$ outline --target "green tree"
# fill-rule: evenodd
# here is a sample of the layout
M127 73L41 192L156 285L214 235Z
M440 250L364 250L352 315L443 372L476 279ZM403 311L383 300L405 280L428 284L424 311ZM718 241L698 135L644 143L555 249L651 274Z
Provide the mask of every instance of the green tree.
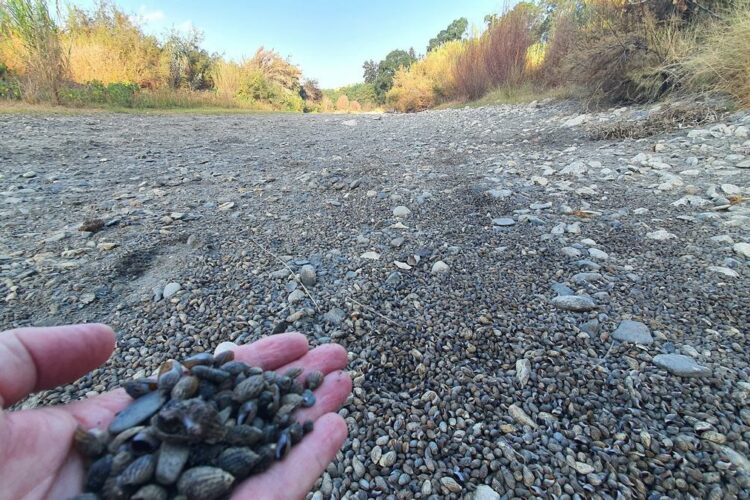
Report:
M363 75L365 83L370 84L374 82L377 76L378 70L378 65L375 61L371 59L372 60L365 61L363 65L364 74Z
M461 17L451 22L446 29L440 31L435 38L430 39L427 49L427 53L432 50L449 41L461 39L464 35L468 26L468 19Z
M188 88L192 90L204 90L212 88L211 69L215 57L210 56L206 50L200 47L204 35L196 29L192 29L184 35L173 29L164 46L164 53L167 59L169 69L168 74L168 83L171 88Z
M374 87L377 100L380 103L384 103L386 94L391 88L393 84L393 79L396 72L399 68L404 67L408 68L417 59L410 55L407 51L401 50L394 50L387 54L386 58L379 63L376 77L373 82Z

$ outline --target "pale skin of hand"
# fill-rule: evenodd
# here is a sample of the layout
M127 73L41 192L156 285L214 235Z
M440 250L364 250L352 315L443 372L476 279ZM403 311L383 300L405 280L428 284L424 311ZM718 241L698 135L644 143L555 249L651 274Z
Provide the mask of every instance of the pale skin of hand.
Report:
M323 383L315 392L317 404L298 413L299 420L310 419L315 421L314 430L293 448L284 460L276 463L264 473L249 478L235 488L232 499L290 499L303 498L340 449L347 435L346 423L336 412L351 392L351 379L344 370L348 355L342 346L330 344L310 350L305 336L298 333L287 333L264 338L254 343L234 348L236 359L254 366L281 371L294 367L322 371L326 376ZM84 462L71 445L76 426L106 428L116 412L133 400L120 389L71 404L20 411L0 410L0 498L61 499L80 493L84 475ZM114 349L116 336L108 326L96 324L44 328L25 328L0 333L0 408L6 408L34 392L70 383L106 361Z

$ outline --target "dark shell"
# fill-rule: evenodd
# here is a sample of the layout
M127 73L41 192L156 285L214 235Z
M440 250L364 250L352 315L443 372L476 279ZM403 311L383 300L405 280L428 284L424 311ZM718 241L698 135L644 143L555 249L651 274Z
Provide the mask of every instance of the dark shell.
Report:
M304 388L303 384L296 380L294 381L293 381L288 391L287 392L299 394L303 394Z
M209 366L201 365L196 365L191 370L192 374L202 379L210 381L214 383L219 384L229 379L231 375L230 373L220 369Z
M136 493L131 496L131 500L167 500L168 496L168 492L162 487L154 484L150 484L140 488Z
M131 452L127 450L123 450L113 455L113 458L111 474L114 475L118 475L134 460L135 456Z
M257 463L259 462L260 458L256 453L249 448L245 447L234 447L225 449L218 457L215 461L215 465L228 472L233 475L236 479L243 479L248 476Z
M218 409L222 410L232 405L234 401L233 391L229 390L222 390L216 394L213 398L214 403L215 403Z
M233 350L227 350L220 353L214 355L214 362L213 360L215 366L220 367L225 364L233 361L235 356Z
M176 482L186 463L190 454L190 450L188 446L164 442L160 447L155 474L156 480L160 483L166 485L172 484Z
M157 379L158 389L165 393L170 393L173 388L183 375L183 366L175 360L168 360L160 366Z
M250 399L256 398L265 388L266 382L262 375L256 375L249 377L237 385L234 389L234 399L239 402L244 402Z
M299 367L293 367L295 368L288 369L283 375L291 379L295 379L300 376L303 372L303 368Z
M274 463L275 459L275 454L276 444L268 444L261 447L257 452L260 458L260 459L253 472L260 472L266 469Z
M323 381L325 376L322 372L318 370L310 371L305 378L305 387L311 390L315 390L321 385Z
M314 422L311 420L305 420L303 423L303 432L306 434L310 432L314 429Z
M226 448L226 444L205 444L201 443L192 445L190 449L190 454L187 466L190 468L213 463L224 449Z
M197 398L182 401L178 400L173 400L166 404L152 420L152 424L157 432L158 437L165 441L179 443L188 443L204 441L208 443L215 443L223 438L226 430L222 423L217 410L212 404Z
M278 378L277 383L280 389L285 392L289 391L290 387L291 387L293 382L295 380L286 376L283 376Z
M258 375L262 375L265 373L262 368L258 367L249 367L246 371L246 375L249 376Z
M112 469L113 459L112 455L106 455L90 464L86 477L85 484L85 490L96 491L101 490L105 482L111 473Z
M135 400L129 405L115 416L109 427L109 431L115 435L123 431L139 424L147 420L157 412L162 406L167 399L159 392L152 392Z
M156 465L156 457L152 454L148 454L140 457L131 463L118 477L118 484L123 487L136 486L147 483L153 476Z
M230 361L225 363L220 366L221 369L230 373L233 375L238 375L248 370L248 366L244 363L237 361Z
M214 356L207 352L202 352L191 356L183 360L183 365L188 368L192 368L199 365L210 365L214 363Z
M161 442L152 428L148 427L143 430L134 436L133 437L130 442L130 446L132 451L137 454L152 453L158 449Z
M288 427L288 431L290 435L293 445L301 441L304 435L303 425L298 422L294 422Z
M242 404L239 409L237 415L237 419L236 421L239 426L249 421L252 421L257 416L258 410L258 403L254 400L250 400Z
M307 389L302 393L302 406L308 408L314 405L316 401L315 395L313 394L311 390Z
M87 457L95 457L100 455L104 452L109 436L107 432L95 428L88 431L79 426L74 433L74 446L78 452Z
M281 433L276 444L275 455L276 460L280 460L286 457L290 450L292 445L292 439L288 430L281 431Z
M88 492L90 493L82 493L69 498L68 500L100 500L101 498L98 494Z
M264 434L262 430L256 427L248 425L236 425L227 429L225 440L228 443L234 445L247 446L251 446L261 441L264 436Z
M108 500L123 500L128 498L128 493L125 488L124 488L118 484L118 477L111 477L106 480L102 489L102 497Z
M293 393L289 393L284 395L281 399L281 403L282 407L288 405L292 405L296 408L302 404L302 396L298 394Z
M178 381L172 389L171 394L172 399L179 399L179 400L192 398L198 390L199 384L199 379L194 376L184 376Z
M140 378L142 379L129 380L122 384L122 385L125 390L132 398L136 399L157 389L157 383L154 379Z
M206 500L212 500L219 498L228 493L234 481L234 477L227 472L219 468L213 467L202 466L186 470L177 482L178 491L188 497L189 500L197 499Z
M146 427L143 426L135 426L125 430L118 434L109 442L108 447L108 451L111 453L116 453L122 450L124 445L126 445L132 438L134 436L140 432Z
M79 231L96 233L105 227L105 222L101 219L95 218L93 219L88 219L83 222L79 228Z

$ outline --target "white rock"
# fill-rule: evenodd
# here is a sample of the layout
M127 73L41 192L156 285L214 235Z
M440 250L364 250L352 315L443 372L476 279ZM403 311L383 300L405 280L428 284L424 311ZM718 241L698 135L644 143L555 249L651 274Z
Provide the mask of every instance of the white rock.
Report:
M225 342L222 342L216 346L214 354L217 355L222 353L223 352L227 351L231 351L237 348L237 344L233 342L227 341L223 341Z
M411 270L412 268L413 267L404 262L398 261L394 261L394 263L399 269L406 270Z
M573 127L581 125L586 122L591 118L586 114L582 114L575 117L569 119L565 122L563 124L564 127Z
M500 494L487 485L481 485L477 487L474 493L473 500L498 500L501 498Z
M740 276L737 272L730 268L721 266L710 266L709 265L708 270L722 274L729 277L733 277L734 278Z
M590 256L596 259L601 260L608 260L609 256L607 253L599 249L595 248L589 248L588 252Z
M393 209L393 216L401 218L406 217L410 215L411 214L411 210L405 206L398 206Z
M741 242L733 245L733 248L734 252L747 258L750 258L750 243Z
M360 256L360 258L372 260L378 260L380 256L381 255L373 251L369 251L364 253Z
M710 240L718 243L722 243L733 244L734 242L733 238L731 236L727 235L717 235L719 236L714 236L710 238Z
M353 127L357 125L357 121L354 119L350 119L352 120L346 120L341 122L342 124L343 125L351 127Z
M596 246L596 243L593 239L587 238L581 240L581 244L591 247L592 246Z
M181 284L174 282L170 282L164 287L162 295L165 299L169 299L174 295L181 289Z
M738 168L750 168L750 160L746 160L740 162L735 165Z
M561 250L562 253L568 257L575 258L577 258L581 256L581 251L573 247L563 247Z
M747 138L748 136L748 128L745 126L739 126L735 128L734 132L734 136L740 138Z
M317 278L315 269L312 265L306 264L308 265L303 265L301 269L300 268L299 278L303 285L307 287L311 287L315 285Z
M741 193L741 189L737 186L732 184L726 183L725 184L721 184L721 188L724 193L728 195L737 195Z
M432 274L443 274L449 272L450 268L445 262L441 261L436 261L433 265L431 270Z
M589 167L581 161L576 161L571 163L562 169L559 173L562 175L581 175L587 172Z
M668 239L676 238L676 235L673 234L664 229L660 229L655 231L646 233L646 238L659 241L669 240Z
M524 358L516 360L516 375L519 382L521 389L525 386L529 379L531 370L531 366L529 360Z

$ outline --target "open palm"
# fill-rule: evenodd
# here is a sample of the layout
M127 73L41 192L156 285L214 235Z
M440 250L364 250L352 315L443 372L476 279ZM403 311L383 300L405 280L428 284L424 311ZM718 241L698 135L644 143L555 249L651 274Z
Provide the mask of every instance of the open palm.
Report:
M285 371L293 367L322 371L326 376L324 382L315 392L317 404L299 412L298 418L315 420L314 430L288 454L285 460L276 463L264 473L251 477L234 489L233 498L273 499L302 498L334 457L347 435L346 424L336 413L351 391L351 379L343 370L347 362L346 350L336 345L326 345L310 350L305 335L288 333L264 338L254 343L234 348L236 359L261 368ZM115 414L132 400L122 389L114 391L68 405L20 411L0 411L0 498L67 498L81 492L84 475L84 462L72 446L76 426L106 428ZM107 360L114 348L116 335L105 325L89 324L59 327L19 329L0 333L0 408L5 408L35 391L52 388L73 381ZM278 491L279 485L284 485L284 491Z

